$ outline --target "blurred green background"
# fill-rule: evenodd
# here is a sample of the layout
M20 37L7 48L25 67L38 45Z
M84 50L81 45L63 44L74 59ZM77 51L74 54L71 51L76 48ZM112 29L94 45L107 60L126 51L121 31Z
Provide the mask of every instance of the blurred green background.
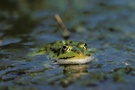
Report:
M135 81L135 43L135 1L133 0L1 0L0 3L0 89L3 90L49 90L59 89L58 90L64 89L79 90L83 89L108 90L133 90L135 87L134 85ZM54 17L55 14L59 14L69 31L71 35L68 39L78 41L82 41L87 43L89 48L95 48L98 50L95 54L95 60L85 65L70 65L66 66L56 65L51 65L49 60L44 55L39 57L27 57L27 54L32 50L44 44L59 40L63 40L64 38L62 35L63 31Z

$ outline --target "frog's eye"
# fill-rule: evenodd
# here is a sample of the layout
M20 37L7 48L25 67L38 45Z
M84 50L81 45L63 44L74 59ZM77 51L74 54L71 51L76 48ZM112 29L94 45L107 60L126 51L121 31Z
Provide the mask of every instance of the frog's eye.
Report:
M80 42L79 47L86 49L87 49L87 44L85 43L81 43Z
M82 44L86 47L87 47L87 44L85 43Z
M87 48L87 44L85 43L84 42L84 47Z
M63 48L64 51L67 51L68 50L68 46L66 45L64 45Z
M64 52L65 51L69 51L73 48L71 46L65 45L63 47Z

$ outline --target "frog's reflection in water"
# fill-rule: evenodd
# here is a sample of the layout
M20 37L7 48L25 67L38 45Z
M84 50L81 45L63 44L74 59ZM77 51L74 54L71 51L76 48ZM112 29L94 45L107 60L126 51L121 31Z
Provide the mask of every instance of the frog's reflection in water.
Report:
M90 66L88 64L85 64L81 65L62 65L64 68L63 72L65 76L61 81L61 83L63 87L67 87L67 86L75 81L80 78L84 75L85 75L89 72L87 70Z

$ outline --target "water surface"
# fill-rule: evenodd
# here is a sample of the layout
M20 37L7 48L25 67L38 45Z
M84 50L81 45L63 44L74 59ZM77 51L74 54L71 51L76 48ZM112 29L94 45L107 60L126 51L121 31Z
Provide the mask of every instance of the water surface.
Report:
M0 1L0 89L5 90L40 90L67 89L79 90L83 89L110 90L128 90L133 90L135 81L135 43L135 11L135 0L101 0L92 0L94 1L86 0L65 0L67 1L59 0L56 1L54 0L6 0L4 1ZM60 27L58 23L54 18L54 16L56 13L60 15L63 21L68 28L71 35L69 38L71 40L87 42L89 48L96 48L95 59L88 64L82 65L64 65L66 66L52 64L50 60L44 55L37 57L28 57L28 53L32 50L44 44L52 42L58 40L62 40L64 39L62 35L63 31Z

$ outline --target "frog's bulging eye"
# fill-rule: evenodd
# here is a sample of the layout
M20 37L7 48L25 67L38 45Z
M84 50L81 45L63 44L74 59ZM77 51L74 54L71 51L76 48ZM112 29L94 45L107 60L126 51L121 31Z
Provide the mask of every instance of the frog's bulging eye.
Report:
M84 46L87 47L87 45L88 44L84 43Z
M85 43L80 43L79 46L80 47L84 49L87 49L87 44Z
M68 50L68 46L66 45L64 45L63 48L64 51L67 51Z
M64 52L65 51L69 51L73 48L71 46L65 45L63 47Z
M87 45L88 44L84 43L84 48L87 49Z
M63 47L64 50L67 50L68 48L67 44L66 46L65 44Z

